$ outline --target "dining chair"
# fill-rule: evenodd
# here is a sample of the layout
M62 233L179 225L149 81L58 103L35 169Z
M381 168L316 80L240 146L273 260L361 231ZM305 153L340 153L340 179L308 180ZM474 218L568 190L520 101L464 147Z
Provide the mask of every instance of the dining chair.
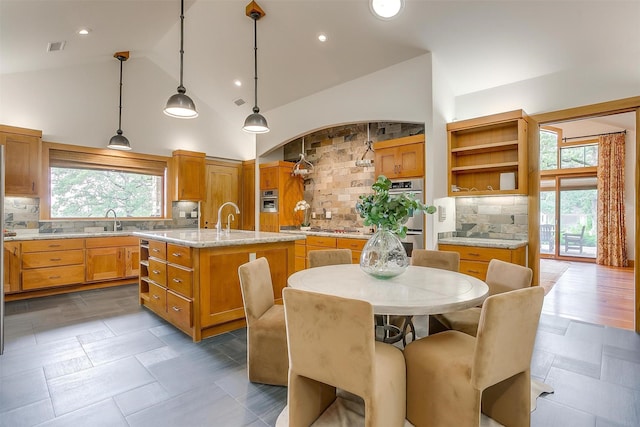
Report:
M309 268L331 265L342 264L352 264L352 251L349 249L323 249L321 250L310 250L308 253Z
M411 265L436 268L457 272L459 271L460 255L458 252L450 251L444 251L420 249L413 249L411 257ZM406 346L408 333L411 333L412 339L416 339L415 327L413 323L413 316L395 316L389 316L388 322L393 325L399 328L401 332L403 345Z
M415 427L432 426L461 426L472 427L480 425L481 412L506 427L530 427L531 399L531 387L530 366L537 329L545 291L540 287L530 287L490 296L483 305L476 338L458 331L448 331L419 339L409 344L404 351L407 370L407 418Z
M492 259L489 264L485 281L489 288L489 296L531 286L533 273L530 268L507 262L495 259ZM480 306L449 313L429 315L429 335L448 330L457 330L468 334L472 336L476 336L481 312Z
M404 357L401 350L389 344L375 341L373 323L373 308L368 302L288 288L284 288L283 293L289 350L289 361L288 414L290 426L309 426L325 412L336 399L336 387L360 397L364 402L364 425L370 427L391 427L404 425L406 413L406 377Z
M247 367L249 380L253 382L274 385L287 385L289 367L286 328L283 306L275 304L269 264L266 258L262 257L239 266L238 271L247 325Z

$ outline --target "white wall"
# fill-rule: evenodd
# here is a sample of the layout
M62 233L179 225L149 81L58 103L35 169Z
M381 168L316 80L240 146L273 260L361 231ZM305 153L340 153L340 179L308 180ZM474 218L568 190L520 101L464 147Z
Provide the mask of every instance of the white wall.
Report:
M111 62L94 63L76 68L53 69L44 71L4 75L0 80L0 124L43 130L43 140L69 144L103 148L118 129L119 62L114 58ZM175 93L178 83L147 58L131 58L123 64L123 94L122 127L124 134L129 140L135 152L164 155L170 155L173 150L180 149L205 152L208 156L236 159L249 159L255 156L254 137L240 130L241 124L227 122L191 93L187 92L193 99L200 114L198 118L187 120L176 119L164 115L162 111L168 98Z

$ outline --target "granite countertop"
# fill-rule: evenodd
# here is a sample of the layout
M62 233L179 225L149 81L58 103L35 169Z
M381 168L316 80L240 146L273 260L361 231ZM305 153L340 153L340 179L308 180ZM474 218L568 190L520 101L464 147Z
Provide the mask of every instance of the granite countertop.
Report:
M280 233L253 231L237 230L233 230L227 235L224 231L219 234L215 230L207 229L177 229L173 230L153 231L136 231L132 233L134 236L162 241L197 248L232 246L277 242L292 241L306 239L301 233Z
M296 234L300 235L311 236L335 237L344 238L357 239L368 240L374 233L365 233L358 231L327 230L304 230L294 229L292 230L281 230L280 233Z
M453 237L449 238L443 238L438 240L438 244L449 244L454 245L469 246L493 248L515 249L524 246L525 246L529 243L525 240L519 240L517 239L513 240L501 239L479 238L457 237Z
M3 241L21 241L34 240L57 239L83 238L98 237L131 236L133 231L119 231L115 232L111 231L91 232L80 232L58 233L38 233L36 229L34 232L20 232L13 236L5 236Z

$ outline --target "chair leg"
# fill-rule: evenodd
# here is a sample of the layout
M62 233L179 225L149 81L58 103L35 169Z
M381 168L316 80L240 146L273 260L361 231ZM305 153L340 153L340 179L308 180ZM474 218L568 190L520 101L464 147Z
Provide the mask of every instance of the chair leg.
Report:
M294 373L290 371L289 376L288 400L289 422L290 426L309 426L336 400L336 388L303 376Z

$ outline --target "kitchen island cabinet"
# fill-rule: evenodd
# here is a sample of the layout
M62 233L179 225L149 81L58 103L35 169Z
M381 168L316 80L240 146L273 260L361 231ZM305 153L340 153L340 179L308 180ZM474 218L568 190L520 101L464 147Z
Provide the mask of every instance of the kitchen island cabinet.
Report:
M246 326L244 308L237 270L239 266L254 259L265 257L269 261L274 294L276 302L282 302L282 290L286 285L287 278L295 270L295 240L304 239L303 235L234 230L227 234L207 229L194 230L176 230L160 232L134 232L140 239L140 251L141 255L139 285L140 304L157 314L191 337L195 341Z

